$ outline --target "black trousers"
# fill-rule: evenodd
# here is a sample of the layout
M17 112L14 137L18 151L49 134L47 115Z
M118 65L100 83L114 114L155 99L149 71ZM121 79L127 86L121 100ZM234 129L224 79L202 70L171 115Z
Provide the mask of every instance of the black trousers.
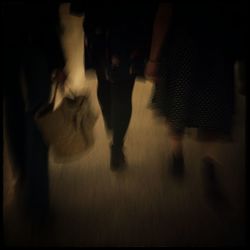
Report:
M130 75L128 71L124 77L119 77L118 76L119 80L111 81L107 72L111 65L109 59L111 56L107 50L105 45L106 43L104 35L95 35L92 41L92 49L93 63L96 70L97 78L98 82L97 93L98 99L102 112L106 128L108 131L112 132L113 136L113 146L118 147L123 147L124 140L129 124L131 118L132 110L132 95L135 79L135 75ZM121 65L129 63L121 60Z
M50 74L47 62L42 51L37 48L26 48L15 46L6 51L5 64L7 66L4 79L5 120L6 132L10 155L14 169L17 173L21 181L17 188L22 188L24 196L24 203L28 213L33 219L39 219L48 213L49 206L49 185L48 162L48 148L45 144L34 119L34 115L36 111L43 103L47 102L49 96L50 82ZM21 73L24 77L26 89L26 99L24 99L21 83Z

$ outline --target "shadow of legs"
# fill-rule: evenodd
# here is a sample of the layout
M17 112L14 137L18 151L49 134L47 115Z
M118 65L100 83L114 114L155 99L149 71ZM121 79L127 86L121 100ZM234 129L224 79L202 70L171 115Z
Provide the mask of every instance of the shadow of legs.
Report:
M216 168L220 168L220 164L210 157L204 157L202 160L202 175L204 187L205 197L214 208L221 209L225 208L229 206L229 202L223 191L216 174Z
M26 120L27 141L26 154L27 178L26 177L27 206L28 212L31 219L39 223L44 223L48 217L49 213L49 187L48 152L48 148L45 144L34 120L32 115L28 113Z

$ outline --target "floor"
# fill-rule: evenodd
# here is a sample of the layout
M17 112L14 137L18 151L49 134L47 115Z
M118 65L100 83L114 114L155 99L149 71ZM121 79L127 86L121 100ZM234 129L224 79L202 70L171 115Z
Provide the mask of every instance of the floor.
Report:
M54 221L47 230L37 232L22 215L14 195L15 178L12 171L8 151L5 142L4 153L4 224L5 242L7 246L146 246L213 246L244 245L245 237L245 192L245 117L246 101L244 96L238 94L236 89L237 108L232 142L224 143L218 142L213 145L214 155L222 167L216 169L218 178L225 197L224 206L219 209L209 202L204 195L204 185L201 172L201 160L204 153L203 144L195 139L193 130L187 131L184 141L185 162L186 166L185 178L181 180L176 180L169 174L168 169L170 150L169 140L163 120L155 115L149 105L153 84L137 78L133 94L133 114L126 138L125 149L128 165L124 170L116 172L111 171L109 165L110 158L108 137L105 131L104 123L96 97L96 77L93 71L86 71L88 84L91 91L93 103L99 115L95 128L95 144L80 160L69 163L54 163L52 152L49 159L50 183L50 193L54 217Z

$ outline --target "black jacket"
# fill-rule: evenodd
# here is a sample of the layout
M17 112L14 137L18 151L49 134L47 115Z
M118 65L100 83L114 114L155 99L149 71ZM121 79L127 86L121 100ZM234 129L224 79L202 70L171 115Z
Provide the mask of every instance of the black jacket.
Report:
M84 7L83 7L85 15L84 28L87 36L95 33L97 29L102 32L107 32L108 36L107 45L111 53L120 54L128 54L134 50L140 50L145 52L149 45L151 40L151 35L155 8L155 4L151 3L147 1L143 2L119 1L84 1Z
M3 34L4 46L6 50L13 49L20 51L32 46L41 50L44 54L51 69L65 66L64 65L64 59L59 36L59 19L58 12L60 1L54 1L44 0L46 1L35 2L26 2L10 1L2 3Z

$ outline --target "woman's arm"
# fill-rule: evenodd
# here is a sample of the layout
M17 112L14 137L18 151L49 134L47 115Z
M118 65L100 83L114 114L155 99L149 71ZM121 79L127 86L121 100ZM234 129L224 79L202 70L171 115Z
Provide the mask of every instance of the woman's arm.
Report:
M149 60L146 66L145 72L145 76L152 79L155 79L157 72L160 55L162 47L169 29L172 16L173 12L173 9L172 4L168 3L160 3L157 11L153 27L152 38Z

